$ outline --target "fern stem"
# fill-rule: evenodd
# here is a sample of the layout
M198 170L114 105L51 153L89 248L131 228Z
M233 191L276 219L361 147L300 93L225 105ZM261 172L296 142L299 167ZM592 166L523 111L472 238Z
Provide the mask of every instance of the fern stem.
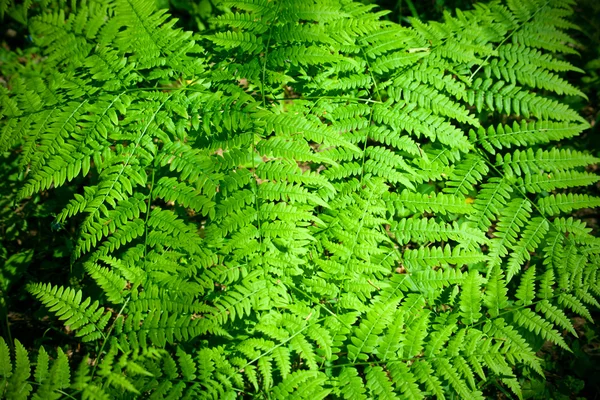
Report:
M144 236L144 271L147 267L147 251L148 247L147 243L148 239L148 222L151 211L152 195L154 186L155 176L155 169L156 168L152 167L151 183L148 198L147 210L146 211L144 226L145 231Z
M100 358L102 354L107 342L111 335L115 325L116 320L121 316L127 305L130 300L130 296L128 296L125 302L121 308L115 319L111 325L104 339L99 351L91 373L90 381L92 381L94 377L96 369L100 362Z
M264 258L263 241L262 222L260 210L260 203L258 194L259 190L258 185L258 176L253 181L254 203L256 212L258 236L260 250L261 264L262 265ZM275 20L270 23L268 34L267 43L264 52L264 58L262 68L261 84L260 88L263 107L266 108L266 99L265 90L266 80L267 62L269 53L269 49L272 36L272 30ZM252 164L253 174L256 174L256 161L255 163L256 150L255 135L253 134L251 145L252 147ZM263 267L263 274L266 285L268 296L271 297L270 290L270 284L267 279L267 269ZM281 2L280 2L274 15L278 15Z
M351 253L346 262L345 269L347 270L355 250L360 233L364 224L364 219L366 215L368 206L372 200L373 193L371 192L369 199L363 210L362 214L359 221L359 225L352 246ZM369 127L371 126L373 114L373 107L371 107L369 114L369 121L365 130L365 135L362 153L361 167L360 186L363 187L364 173L364 168L366 160L366 151L369 135ZM367 56L363 48L361 46L361 50L365 58L368 70L375 88L375 93L379 98L380 103L381 101L381 96L378 88L377 81L373 73ZM339 314L339 302L336 305L336 310ZM371 100L370 96L368 100Z
M304 100L306 99L313 100L317 100L324 99L336 101L341 102L353 101L358 102L378 104L385 104L381 101L369 99L365 99L352 97L328 96L304 96L300 99ZM278 101L290 101L299 100L299 98L281 97L283 98L273 98L273 100Z

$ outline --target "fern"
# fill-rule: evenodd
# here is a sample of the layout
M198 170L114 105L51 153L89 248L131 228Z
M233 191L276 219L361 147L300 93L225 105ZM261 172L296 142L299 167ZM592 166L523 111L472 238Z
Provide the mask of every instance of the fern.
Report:
M0 150L17 153L22 172L19 198L40 201L63 191L55 223L73 226L72 272L67 284L48 283L46 277L31 273L26 288L92 358L75 364L61 347L35 350L0 339L0 389L6 398L57 398L61 395L86 398L302 398L483 398L490 395L489 381L521 398L523 370L544 374L537 352L538 338L568 348L562 332L576 333L569 317L579 315L591 320L590 308L599 306L597 275L600 245L589 226L570 214L577 209L600 206L598 199L582 191L600 179L590 166L599 159L564 145L589 126L562 98L584 94L564 78L564 71L583 72L562 57L573 52L569 2L532 0L479 3L471 10L445 14L444 21L427 23L413 19L409 28L384 19L374 6L348 0L222 1L205 34L182 31L168 13L146 0L112 0L32 9L26 24L42 56L42 68L26 65L22 74L11 74L0 92ZM27 9L2 1L0 14L13 10Z
M396 305L396 301L391 301L387 303L381 303L370 311L366 318L356 330L354 335L351 339L352 344L348 348L348 353L350 360L354 362L358 359L368 359L368 353L373 351L380 335L381 335L386 326L392 322L390 318Z
M49 284L37 284L30 287L29 291L62 320L66 320L64 324L74 330L78 330L77 335L81 337L83 341L93 341L103 336L102 332L106 326L111 316L111 314L103 310L98 301L92 302L90 298L82 299L82 292L73 289L56 286Z
M44 399L59 398L71 384L71 373L68 358L63 351L59 348L56 358L51 362L48 354L42 346L39 351L33 372L30 356L24 346L17 340L14 344L14 365L12 360L11 353L4 339L0 337L0 358L2 362L2 371L0 371L2 394L4 398L27 399L31 393L31 399ZM35 389L31 384L30 378L34 379Z

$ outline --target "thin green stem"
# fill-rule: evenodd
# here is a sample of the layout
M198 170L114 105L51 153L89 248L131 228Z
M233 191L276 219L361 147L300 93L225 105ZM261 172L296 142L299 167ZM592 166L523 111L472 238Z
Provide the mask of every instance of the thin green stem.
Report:
M101 357L107 342L111 335L115 325L115 323L122 314L130 300L130 296L127 298L113 322L109 330L104 338L103 342L98 352L92 371L90 381L92 381L94 377L97 368L100 362L100 357Z
M151 183L148 198L147 210L146 211L144 227L145 228L144 241L144 269L146 269L147 263L148 236L148 222L151 211L152 198L155 178L155 167L152 167Z

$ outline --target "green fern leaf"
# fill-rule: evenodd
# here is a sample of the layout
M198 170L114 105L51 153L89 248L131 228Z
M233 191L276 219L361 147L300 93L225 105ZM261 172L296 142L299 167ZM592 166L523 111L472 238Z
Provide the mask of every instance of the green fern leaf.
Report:
M356 368L352 367L344 367L338 377L340 388L341 393L345 399L353 399L366 400L367 398L365 394L365 387L362 378L358 374Z
M230 49L239 48L244 51L250 53L257 53L261 52L264 46L260 38L248 33L228 31L226 32L219 32L214 35L205 36L210 40L217 45L229 50Z
M516 273L520 270L523 263L531 259L530 253L536 250L541 241L548 231L549 227L548 221L542 217L535 217L526 226L522 235L518 242L513 247L508 263L507 279L509 282Z
M491 241L490 250L490 254L493 265L498 265L503 257L508 254L508 249L513 247L520 231L530 217L532 210L530 201L527 199L513 199L508 204L504 210L502 210L494 234L495 238Z
M428 310L422 310L420 314L416 316L414 320L406 329L405 339L403 345L403 358L411 358L421 353L424 345L424 340L428 334L429 314Z
M505 154L503 158L497 154L497 165L502 167L506 173L518 176L523 175L533 175L542 170L549 172L560 172L558 171L584 166L598 162L598 159L585 153L568 149L553 149L549 151L544 151L539 149L536 153L530 148L525 151L516 150L515 152Z
M292 349L298 353L301 358L305 360L307 366L312 370L318 370L318 365L316 361L316 355L311 344L301 335L297 335L290 341L290 345Z
M446 186L443 192L454 195L467 195L474 189L474 185L480 182L489 170L485 162L481 157L470 154L469 153L462 162L458 163L449 179L446 183Z
M394 313L393 320L389 325L386 333L381 340L377 353L378 357L382 360L395 359L402 346L402 339L404 332L403 326L404 324L404 315L402 309L397 309Z
M475 271L470 271L467 277L463 283L460 303L460 307L462 320L465 325L470 325L477 321L482 315L480 311L481 308L482 294L480 290L480 283L481 285L479 274Z
M287 348L283 347L278 347L272 351L272 356L282 377L284 380L288 377L291 372L291 359L290 354Z
M440 399L445 399L444 391L442 385L432 367L426 360L421 360L412 365L415 371L415 375L419 380L419 381L425 385L430 394L434 395Z
M562 122L541 121L527 123L525 120L520 123L514 122L512 126L506 125L500 125L495 128L491 126L487 128L479 128L477 132L470 131L471 141L479 143L490 153L495 154L496 150L500 150L517 146L527 146L546 143L576 136L588 127L586 124L577 124Z
M527 192L539 193L543 191L551 191L557 189L567 188L579 186L589 186L599 181L600 177L591 173L568 170L544 174L526 175L523 179L519 179L519 182Z
M587 319L589 322L593 321L591 315L586 307L573 295L569 293L561 293L558 298L558 303L563 306L570 308L571 310Z
M474 264L489 259L479 251L473 249L465 250L459 247L452 248L447 244L444 248L435 247L426 248L422 247L417 250L405 250L403 256L405 264L416 267L416 269L421 269L418 267L429 267L438 266L447 267L451 265L461 266L467 264Z
M547 319L567 330L575 336L578 336L571 322L564 312L554 305L547 300L543 300L536 304L536 311L541 312L545 315Z
M122 278L107 268L100 267L96 264L86 264L86 270L92 278L94 278L98 284L104 291L109 301L116 304L120 304L124 302L125 298L122 293L126 285L126 281Z
M545 339L549 340L558 345L566 350L570 351L568 346L558 331L552 328L552 324L551 324L529 309L525 308L514 312L515 316L515 322L519 325L539 335Z
M29 285L28 290L42 302L50 311L55 313L61 320L65 320L65 324L72 329L77 331L76 335L84 341L93 341L103 336L102 330L106 327L111 315L100 306L98 301L92 302L89 297L83 300L81 291L76 291L70 288L66 288L49 284L38 284Z
M483 399L483 395L478 391L473 391L469 390L468 386L461 378L452 365L448 359L444 358L440 358L435 361L438 373L446 379L447 379L452 387L460 396L464 398Z
M303 384L310 380L311 380L317 383L325 381L323 375L317 371L306 371L298 370L289 375L286 379L272 389L272 392L275 398L282 399L289 398L290 395Z
M379 341L379 337L387 326L392 322L392 315L400 300L392 300L386 303L381 303L375 304L371 310L367 313L366 318L362 320L360 326L355 329L354 334L351 338L351 344L348 345L348 351L349 359L353 362L358 359L365 360L369 358L368 354L374 351Z
M386 194L386 199L389 203L388 206L393 212L399 216L405 216L409 213L422 212L438 212L442 214L450 212L462 214L470 214L473 207L462 198L448 195L441 193L429 195L416 193L405 190L398 195L393 193Z
M541 211L545 214L550 216L558 214L562 212L570 212L582 208L589 208L600 207L600 198L595 197L585 194L579 194L567 193L569 194L558 193L558 194L545 197L539 199L537 204Z
M498 318L489 323L484 329L488 329L500 338L504 338L507 340L508 348L515 351L514 355L516 359L520 360L530 367L535 371L541 375L543 375L543 371L538 358L532 350L531 347L523 337L511 326L507 324L503 318Z
M507 388L518 398L525 396L519 385L527 371L545 372L533 349L537 337L567 347L559 329L575 333L566 309L591 320L590 306L597 307L600 243L592 229L570 212L599 205L597 197L572 192L600 180L589 167L599 159L565 145L590 126L564 96L585 96L564 74L582 71L564 59L580 47L570 36L573 0L481 2L468 11L444 12L444 21L427 23L412 19L410 27L399 26L373 5L357 1L221 0L203 35L186 31L152 0L119 0L71 4L0 1L0 10L29 29L37 58L18 60L7 52L6 85L0 87L0 152L12 151L6 171L21 168L19 198L40 197L59 209L55 222L74 228L73 271L83 272L79 290L47 284L27 284L27 289L82 339L81 351L103 338L100 352L71 372L67 355L59 347L39 351L33 379L26 350L17 342L14 372L7 344L0 341L0 390L6 398L53 398L73 396L92 399L150 398L229 399L261 396L274 399L371 398L482 398L486 381L499 384L485 387L486 394Z
M484 297L484 304L488 309L491 317L497 317L500 313L504 309L509 305L507 295L508 291L503 273L500 266L494 267L489 276Z
M396 399L399 398L395 395L392 382L390 381L386 372L382 367L378 366L372 367L370 366L366 368L366 386L371 392L375 397L382 399Z
M516 295L518 301L517 303L521 305L531 305L535 297L535 287L536 267L531 265L527 270L521 277L521 281L517 290Z
M5 389L6 390L5 394L6 398L16 399L18 400L23 399L23 400L27 399L32 389L32 385L28 382L31 372L30 368L30 363L27 350L25 348L18 340L15 340L15 360L14 369L10 377L5 375L2 379L8 379L8 384ZM10 367L10 360L8 364Z
M475 200L473 207L476 211L470 214L470 219L477 223L479 227L483 229L488 227L500 212L507 204L510 197L510 194L513 190L505 178L490 178L487 183L483 184L478 196Z

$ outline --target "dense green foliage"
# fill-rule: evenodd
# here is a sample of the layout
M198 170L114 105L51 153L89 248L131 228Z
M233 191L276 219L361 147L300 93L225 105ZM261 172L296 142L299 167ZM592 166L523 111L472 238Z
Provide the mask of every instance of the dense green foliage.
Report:
M74 397L88 399L139 398L421 398L425 397L479 399L499 390L507 397L523 398L522 379L545 374L537 351L546 341L569 351L566 335L577 335L570 316L592 319L589 308L599 306L600 241L575 211L600 206L600 198L587 191L600 177L588 168L600 160L564 141L579 136L590 125L564 100L586 95L562 76L580 71L564 56L577 53L567 32L577 28L570 20L573 4L564 0L519 0L476 4L472 10L445 14L444 22L411 21L410 29L383 18L386 12L348 0L224 0L201 33L186 32L162 9L149 0L93 0L63 4L46 1L25 15L26 6L1 1L0 11L26 24L39 57L20 61L17 54L2 65L0 145L4 175L2 202L22 209L1 212L2 224L17 231L25 205L51 219L38 235L69 238L45 257L64 260L60 274L49 276L27 269L34 251L12 252L8 239L0 243L0 256L5 259L0 285L3 294L23 288L49 312L56 338L37 350L27 349L7 325L0 343L0 391L9 399ZM3 314L10 309L4 296Z

